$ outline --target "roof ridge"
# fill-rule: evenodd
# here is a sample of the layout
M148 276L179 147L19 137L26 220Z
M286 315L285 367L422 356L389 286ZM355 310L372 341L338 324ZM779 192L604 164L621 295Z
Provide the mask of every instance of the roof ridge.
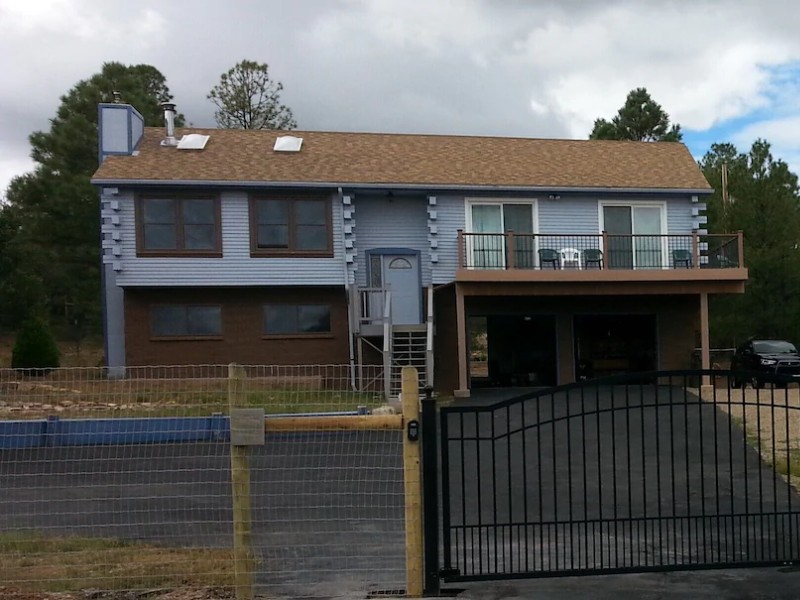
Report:
M291 135L312 134L373 137L383 136L388 137L411 137L445 139L479 139L509 141L531 141L548 142L622 144L658 144L668 146L685 146L684 142L668 141L659 142L630 140L604 140L577 138L531 137L498 135L476 134L415 133L409 132L348 131L318 130L241 129L206 127L191 127L186 126L175 128L176 133L185 131L220 132L243 135L264 134L280 134ZM145 127L145 131L163 131L163 127Z

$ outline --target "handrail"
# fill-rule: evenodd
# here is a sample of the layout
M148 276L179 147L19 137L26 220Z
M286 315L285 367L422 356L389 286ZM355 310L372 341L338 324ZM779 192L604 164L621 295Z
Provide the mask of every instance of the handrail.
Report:
M428 286L427 301L427 332L426 351L426 386L432 386L434 379L434 329L433 286Z
M381 323L384 317L384 306L373 306L373 302L376 298L380 298L381 302L385 302L385 296L388 290L383 287L360 287L357 291L358 319L359 331L361 325L368 325ZM379 314L372 314L377 311Z
M385 290L385 298L383 318L383 331L384 329L383 352L384 386L385 399L389 400L391 395L391 328L392 323L391 314L391 291Z
M348 286L349 298L349 305L348 307L350 323L354 334L359 334L361 330L361 309L359 292L357 287L352 284Z
M643 269L726 268L743 268L743 248L741 232L726 234L710 234L697 231L683 234L615 234L604 232L595 234L521 233L510 231L503 233L470 233L458 231L458 255L460 268L484 270L526 270L580 268L601 269L605 268L635 270ZM583 252L594 257L584 263Z

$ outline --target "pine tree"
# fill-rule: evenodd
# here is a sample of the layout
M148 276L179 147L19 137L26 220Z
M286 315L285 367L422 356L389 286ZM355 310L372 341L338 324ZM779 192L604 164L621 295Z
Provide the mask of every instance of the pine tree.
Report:
M218 107L214 117L219 127L235 129L294 129L297 125L290 108L280 103L280 93L283 89L283 85L270 79L268 65L247 60L243 60L221 76L218 84L212 88L207 97Z
M593 129L588 138L592 139L647 141L682 141L682 135L679 125L670 125L669 116L658 103L653 100L645 88L636 88L628 94L625 104L619 110L617 115L610 121L600 118L595 121Z
M147 65L128 66L114 62L103 64L101 72L79 82L64 96L48 131L33 133L30 137L36 170L13 179L6 193L6 203L0 206L0 250L4 251L0 265L0 304L5 309L0 317L0 325L11 326L44 304L48 314L61 320L68 305L71 321L80 320L89 331L100 331L100 213L98 193L90 183L90 178L97 167L97 147L98 103L114 101L116 91L124 102L132 104L143 116L148 127L163 124L163 113L159 103L172 99L163 75L154 67ZM177 115L176 124L183 125L183 115Z

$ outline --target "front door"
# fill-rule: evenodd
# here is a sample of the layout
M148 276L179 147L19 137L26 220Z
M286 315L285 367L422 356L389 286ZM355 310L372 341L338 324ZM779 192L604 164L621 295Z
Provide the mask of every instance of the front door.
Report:
M370 266L370 280L373 287L386 287L391 293L392 309L392 323L397 324L420 324L422 315L421 306L421 282L419 266L419 256L416 252L410 253L391 252L381 253L376 251L371 253Z

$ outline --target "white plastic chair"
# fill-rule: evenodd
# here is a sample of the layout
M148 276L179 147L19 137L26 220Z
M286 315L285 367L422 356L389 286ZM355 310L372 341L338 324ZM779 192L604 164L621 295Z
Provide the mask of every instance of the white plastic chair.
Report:
M581 254L580 250L573 248L562 248L560 251L560 259L561 269L570 268L582 269L581 258Z

